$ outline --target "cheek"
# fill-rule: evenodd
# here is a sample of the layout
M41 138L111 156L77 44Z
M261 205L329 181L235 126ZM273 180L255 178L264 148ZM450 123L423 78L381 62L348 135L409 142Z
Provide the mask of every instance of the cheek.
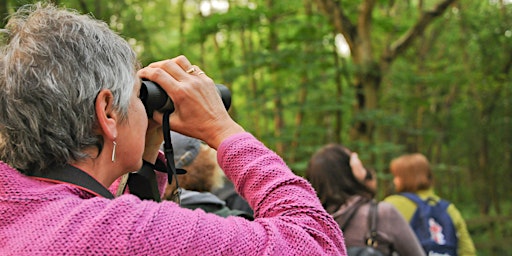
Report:
M128 138L131 142L132 149L138 149L143 150L144 148L145 140L144 140L147 129L148 123L147 115L146 114L145 109L141 101L134 97L131 102L129 108L129 114L128 119L129 125L127 133L130 138Z
M139 140L143 147L145 143L144 139L146 134L148 126L148 121L147 114L146 114L144 106L139 102L138 110L136 111L137 119L137 125L135 137L136 136Z
M132 110L132 116L131 116L136 123L140 128L140 129L147 130L148 120L145 108L141 101L137 98L133 98L130 105L130 109Z
M148 125L148 119L144 105L143 106L142 102L138 101L137 105L138 105L137 109L137 114L140 119L140 121L143 125L144 130L146 130Z
M400 178L396 177L393 179L393 182L396 189L400 189L401 183Z

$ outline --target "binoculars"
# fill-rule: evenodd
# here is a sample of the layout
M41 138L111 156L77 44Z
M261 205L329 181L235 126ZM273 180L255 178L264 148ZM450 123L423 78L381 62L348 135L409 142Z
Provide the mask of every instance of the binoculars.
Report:
M172 113L174 110L174 105L171 99L163 89L156 83L149 80L144 79L140 82L142 82L140 92L140 98L144 105L146 110L147 115L151 118L154 111L164 112L170 110ZM216 84L217 92L220 96L224 105L227 110L230 108L231 102L231 93L228 88L224 85L220 84Z

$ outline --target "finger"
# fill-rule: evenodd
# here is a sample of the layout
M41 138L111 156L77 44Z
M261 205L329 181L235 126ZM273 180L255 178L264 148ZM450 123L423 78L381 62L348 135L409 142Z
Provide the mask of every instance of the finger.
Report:
M166 59L166 60L157 61L152 63L147 66L150 67L154 67L152 68L161 67L163 64L164 63L168 61L172 61L170 59Z
M172 60L176 63L184 70L187 71L194 67L190 62L184 55L181 55L176 57ZM196 69L198 68L196 67L195 67Z
M199 68L195 68L197 67L193 65L188 69L187 68L186 73L188 74L192 74Z
M174 63L180 67L189 75L195 75L200 76L206 73L200 69L197 65L192 65L188 59L185 56L181 55L169 60L158 61L150 64L149 67L158 68L162 68L170 73L179 81L181 81L185 78L180 70L174 68Z
M192 65L187 71L186 69L186 73L190 74L191 75L197 75L195 76L205 75L205 72L200 69L201 68L196 65Z
M185 76L185 73L190 74L194 72L199 68L196 66L191 65L188 61L184 56L180 56L175 58L154 62L148 65L148 67L153 68L159 68L163 69L174 77L179 80ZM180 60L180 61L181 62L177 62L177 60ZM180 59L184 59L186 60L182 60Z
M189 64L188 69L183 69L182 65L186 65L185 64L181 64L173 59L174 60L165 61L161 63L160 63L155 67L159 67L167 72L177 80L180 81L184 81L191 77L189 76L191 75L197 75L197 73L201 71L199 67L195 65L190 65ZM185 62L190 63L188 60Z
M171 84L176 85L178 82L178 80L168 72L161 68L150 67L146 67L138 71L137 74L140 78L144 78L149 80L155 82L160 85L167 84Z
M189 74L189 72L193 72L197 69L195 68L191 71L185 70L185 69L176 62L172 60L170 61L162 63L164 64L160 67L172 76L178 81L182 81L186 79ZM189 70L192 68L192 64L189 68Z
M178 61L183 64L187 66L184 67L189 67L191 66L190 62L186 63L188 60L185 56L181 55L180 56L174 57L174 58L157 61L150 64L149 67L160 67L166 62L170 61L174 61L174 62ZM186 60L181 60L184 58Z

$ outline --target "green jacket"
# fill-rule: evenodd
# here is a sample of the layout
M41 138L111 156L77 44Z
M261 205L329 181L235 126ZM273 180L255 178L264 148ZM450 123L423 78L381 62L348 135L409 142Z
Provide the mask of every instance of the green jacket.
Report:
M476 255L476 251L472 240L467 228L465 221L459 211L454 204L450 204L447 210L448 213L452 219L457 232L458 240L458 252L459 256L472 256ZM383 201L393 204L396 208L403 216L409 223L416 210L416 204L412 201L405 197L397 194L386 197ZM420 198L425 199L429 197L439 201L440 197L436 195L432 188L427 190L423 190L416 193Z

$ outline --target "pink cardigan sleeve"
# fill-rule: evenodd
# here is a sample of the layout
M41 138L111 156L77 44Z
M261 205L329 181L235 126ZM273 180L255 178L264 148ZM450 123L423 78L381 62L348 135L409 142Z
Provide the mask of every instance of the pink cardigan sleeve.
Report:
M325 212L314 191L306 180L293 174L281 158L248 133L233 136L223 142L218 150L218 161L229 179L233 181L237 190L249 203L254 210L256 224L265 229L259 229L262 242L270 238L275 239L276 244L282 244L279 248L280 252L286 254L294 251L296 255L329 254L327 255L345 254L345 246L341 232L337 224L329 214ZM309 253L304 254L306 248L312 249Z
M104 241L123 249L118 251L120 255L346 255L343 236L337 224L329 214L324 210L312 188L306 180L293 174L281 158L248 133L242 133L230 137L219 146L218 153L218 161L228 177L232 180L240 194L247 200L254 210L255 221L251 221L238 217L223 218L200 210L192 210L181 208L175 203L167 201L157 203L150 201L141 201L133 195L124 195L112 201L108 207L109 219L116 220L117 225L101 227L102 223L90 223L88 233L96 234L86 241L92 243L99 237ZM89 207L90 212L94 207Z

